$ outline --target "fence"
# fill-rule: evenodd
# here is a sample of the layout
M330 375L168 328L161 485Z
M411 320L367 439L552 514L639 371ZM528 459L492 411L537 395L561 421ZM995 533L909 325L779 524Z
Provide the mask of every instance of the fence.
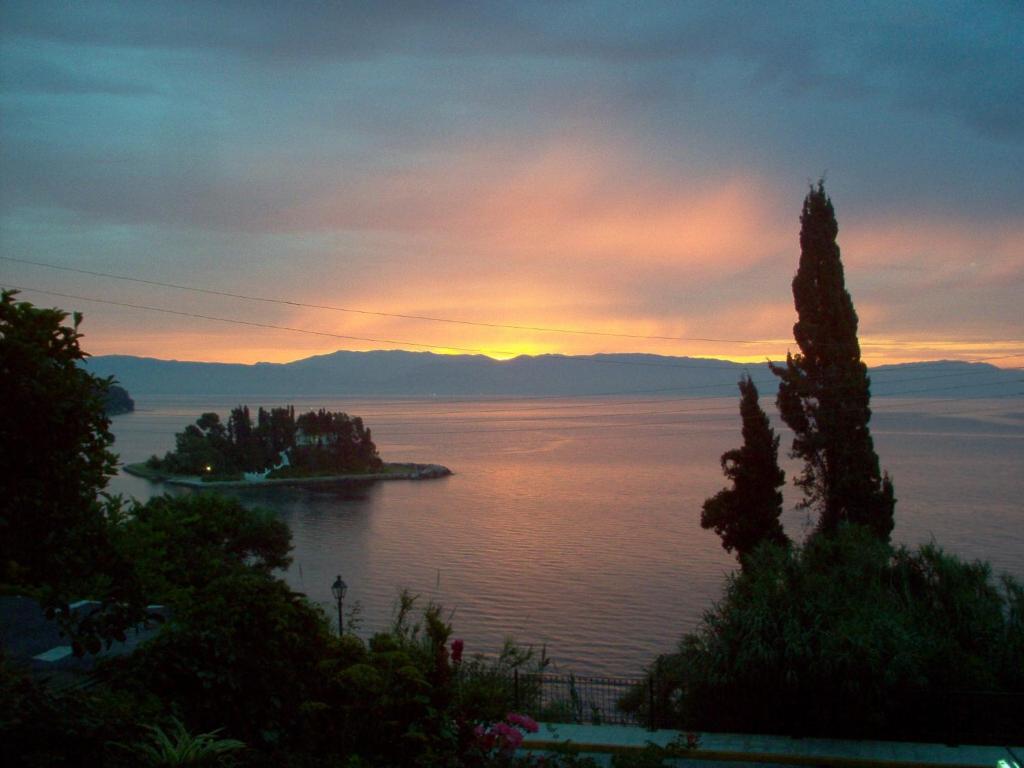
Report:
M513 675L513 706L515 710L531 714L537 719L549 722L654 726L656 721L650 716L654 708L648 705L626 711L619 707L620 700L641 696L653 703L654 678L621 678L562 675L543 673L521 673L517 670Z
M649 729L664 728L680 729L684 726L679 713L679 693L668 679L660 679L656 673L642 678L622 678L515 672L511 680L511 708L543 722L642 726ZM880 727L892 738L934 741L940 743L1019 743L1024 736L1024 693L977 691L951 691L942 696L905 694L894 697L887 703L896 720ZM815 716L802 721L809 727L807 732L783 728L785 735L802 736L830 734L861 738L872 735L848 730L843 700L814 700ZM808 700L769 697L763 704L763 709L792 713L806 711ZM765 732L780 733L779 724L755 716ZM783 717L781 723L787 719L801 722L803 718Z

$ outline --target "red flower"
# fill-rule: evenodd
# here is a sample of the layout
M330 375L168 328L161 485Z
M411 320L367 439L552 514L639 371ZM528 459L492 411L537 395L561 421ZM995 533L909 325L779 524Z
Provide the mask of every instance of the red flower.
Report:
M538 732L539 728L538 724L529 716L516 713L509 713L506 718L508 722L518 726L528 733L534 733Z
M461 663L464 645L463 639L453 639L451 646L451 658L453 663L457 664Z

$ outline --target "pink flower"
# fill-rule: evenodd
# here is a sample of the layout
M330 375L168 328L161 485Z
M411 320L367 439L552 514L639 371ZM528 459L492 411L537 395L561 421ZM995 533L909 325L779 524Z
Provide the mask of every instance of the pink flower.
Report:
M501 750L505 752L512 752L519 748L523 740L523 735L518 729L504 722L498 722L492 728L492 733L496 734L502 743Z
M528 733L535 733L539 731L538 723L528 716L516 713L509 713L506 718L508 722L518 726Z
M457 664L461 663L464 645L463 639L456 639L452 641L451 648L451 658L453 663Z

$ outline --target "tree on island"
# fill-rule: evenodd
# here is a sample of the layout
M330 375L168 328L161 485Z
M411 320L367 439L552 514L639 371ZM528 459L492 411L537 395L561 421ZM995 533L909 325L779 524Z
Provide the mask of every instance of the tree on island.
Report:
M295 446L290 453L294 464L316 471L344 468L360 471L369 471L379 468L382 463L379 457L369 429L365 427L360 417L350 417L343 413L334 413L321 409L316 412L309 412L300 416L296 422L302 443Z
M178 474L195 474L215 477L234 476L244 472L262 472L275 467L287 458L288 468L274 471L290 475L366 472L378 469L383 466L370 432L360 418L321 409L296 416L293 406L258 410L257 423L253 425L248 406L242 405L232 410L225 426L217 413L205 413L176 436L176 449L161 459L154 456L146 463L152 468Z
M733 487L723 489L704 502L701 519L703 529L713 528L722 539L722 546L729 552L735 550L742 567L746 568L749 557L762 541L785 545L790 543L779 520L783 498L779 488L785 484L785 473L779 468L777 460L779 441L759 403L757 387L748 375L738 383L741 394L740 408L742 423L743 447L725 452L720 458L724 474L733 482Z
M819 511L818 531L833 534L844 521L868 526L878 538L887 541L892 530L895 501L891 479L881 472L868 425L870 418L870 381L861 358L857 333L858 319L849 292L845 289L844 272L836 239L838 228L832 204L820 180L806 196L801 216L801 258L792 286L798 318L793 333L801 352L787 355L786 364L770 366L780 381L777 402L782 417L794 433L792 456L805 460L805 469L796 482L804 491L803 506Z

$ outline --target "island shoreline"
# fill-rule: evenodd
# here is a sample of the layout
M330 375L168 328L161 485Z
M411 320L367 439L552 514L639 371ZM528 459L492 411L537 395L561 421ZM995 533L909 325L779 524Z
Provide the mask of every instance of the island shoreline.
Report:
M125 473L151 481L194 488L260 488L272 486L336 485L395 480L416 480L435 479L449 476L454 473L445 466L429 463L385 463L384 468L393 468L394 471L357 474L346 474L285 478L266 478L255 480L223 480L205 481L201 476L191 475L175 475L150 468L144 463L123 464L122 469Z

